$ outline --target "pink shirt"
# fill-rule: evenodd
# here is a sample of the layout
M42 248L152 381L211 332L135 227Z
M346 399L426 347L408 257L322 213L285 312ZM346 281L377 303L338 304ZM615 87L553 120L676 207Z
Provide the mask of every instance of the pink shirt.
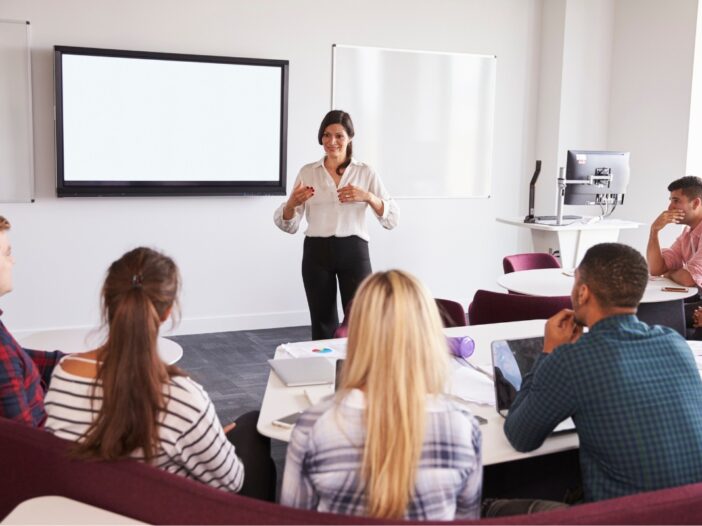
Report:
M684 268L690 273L697 286L702 288L702 246L699 241L702 236L702 221L694 230L690 230L690 227L686 227L670 248L661 250L668 271Z

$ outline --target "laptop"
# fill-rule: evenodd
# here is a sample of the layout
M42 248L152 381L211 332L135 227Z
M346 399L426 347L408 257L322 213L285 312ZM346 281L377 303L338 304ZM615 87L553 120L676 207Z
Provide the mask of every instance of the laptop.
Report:
M543 349L544 337L539 337L510 340L498 340L492 342L492 359L497 412L502 416L506 416L521 386L523 377L530 371ZM554 429L553 433L575 431L575 425L570 417L562 422Z
M285 385L289 387L326 384L332 384L335 380L335 366L332 361L324 357L311 357L307 358L281 359L276 360L272 359L268 360L269 365Z

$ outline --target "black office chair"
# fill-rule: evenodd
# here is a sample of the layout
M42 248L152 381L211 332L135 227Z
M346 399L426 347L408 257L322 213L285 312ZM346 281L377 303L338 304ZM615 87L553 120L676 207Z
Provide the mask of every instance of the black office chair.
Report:
M684 304L682 300L671 300L671 301L644 303L639 304L637 312L637 316L640 320L645 322L650 325L661 325L671 327L686 338L686 326L684 308Z

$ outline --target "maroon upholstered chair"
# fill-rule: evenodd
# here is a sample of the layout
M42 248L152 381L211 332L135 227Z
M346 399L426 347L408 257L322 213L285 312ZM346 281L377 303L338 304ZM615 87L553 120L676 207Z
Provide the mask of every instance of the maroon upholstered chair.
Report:
M435 299L444 327L455 327L468 325L466 314L461 304L453 300L441 299ZM344 319L341 324L336 330L334 334L334 338L343 338L348 336L348 320L349 316L345 315ZM347 308L347 312L350 313L350 304Z
M465 311L462 305L456 301L436 298L435 300L443 323L444 327L454 327L467 326L468 322Z
M550 268L560 268L561 266L557 258L550 254L546 253L523 253L503 257L503 268L505 274L517 271Z
M423 525L421 521L391 521L302 510L256 500L212 488L131 460L107 462L86 462L68 459L67 450L69 443L46 432L0 418L0 466L2 470L3 484L0 493L0 521L19 503L31 498L46 495L63 496L152 524L406 524ZM521 524L702 524L702 483L694 484L565 508L549 512L479 520L458 520L444 524L480 524L484 525Z
M468 317L470 325L475 325L535 319L546 319L565 308L572 308L570 296L553 296L555 297L520 295L494 292L485 290L477 290L469 308Z

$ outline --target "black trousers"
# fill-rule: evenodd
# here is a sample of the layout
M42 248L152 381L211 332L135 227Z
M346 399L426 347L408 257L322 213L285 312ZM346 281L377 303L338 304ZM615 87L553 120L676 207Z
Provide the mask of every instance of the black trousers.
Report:
M311 320L313 340L332 338L339 324L337 308L337 278L343 306L345 312L360 283L372 272L368 248L368 242L356 236L348 237L305 237L302 264L302 274Z
M256 428L259 415L259 411L251 411L236 419L236 427L227 434L227 438L235 447L237 456L241 459L244 466L244 483L238 494L272 502L276 501L276 469L275 464L271 457L271 443L270 438L261 435Z

